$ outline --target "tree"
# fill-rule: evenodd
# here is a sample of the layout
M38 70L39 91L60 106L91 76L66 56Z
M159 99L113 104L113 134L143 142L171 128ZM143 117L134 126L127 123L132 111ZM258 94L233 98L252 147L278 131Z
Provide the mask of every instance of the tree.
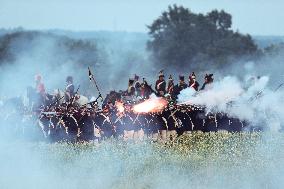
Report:
M163 12L161 16L155 20L153 22L150 26L148 26L150 38L147 44L147 48L152 54L158 68L159 67L174 68L182 71L186 67L193 67L196 62L210 62L215 64L221 60L226 63L228 58L233 57L246 56L255 53L258 49L251 37L248 35L243 35L230 29L232 24L232 16L224 11L220 11L214 10L205 15L192 13L190 10L181 6L174 5L168 7L168 10Z

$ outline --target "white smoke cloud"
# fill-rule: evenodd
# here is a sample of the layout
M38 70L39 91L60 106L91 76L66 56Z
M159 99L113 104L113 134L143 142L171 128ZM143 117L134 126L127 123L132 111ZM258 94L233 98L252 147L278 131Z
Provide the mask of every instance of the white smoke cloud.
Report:
M269 130L279 130L284 121L283 106L284 105L283 98L283 92L279 91L273 91L269 86L269 77L265 76L258 78L254 78L250 77L250 79L241 81L237 77L231 76L227 76L220 80L208 85L204 91L195 92L190 88L184 89L178 97L180 104L194 104L206 107L206 112L223 112L228 114L229 116L248 121L251 124L266 127L268 126Z
M148 146L133 145L129 144L124 146L125 150L123 154L114 147L115 143L103 144L101 149L93 153L88 153L88 149L79 149L75 146L67 145L54 151L58 146L45 144L41 147L39 143L26 143L19 141L12 143L17 137L12 134L6 139L0 138L0 186L4 188L87 188L202 188L250 188L263 186L260 180L267 181L266 186L273 188L281 188L283 177L283 156L276 156L271 163L270 158L266 158L266 167L259 167L259 160L254 163L255 159L238 160L238 166L232 167L230 162L226 170L222 170L223 161L215 165L207 161L194 164L194 155L181 162L177 153L156 153L151 144L145 144ZM223 111L234 117L247 120L253 125L267 125L270 130L278 130L283 123L284 110L283 106L284 98L283 91L274 92L269 85L269 77L267 76L252 80L246 75L244 81L231 75L241 73L236 70L228 77L219 77L208 90L196 94L192 89L183 90L179 97L180 103L192 103L206 106L208 111ZM34 74L41 73L48 92L56 88L64 88L66 75L74 75L76 84L88 79L86 70L74 66L72 61L68 62L63 62L55 67L49 65L55 60L70 56L70 54L57 54L54 41L43 38L39 40L34 49L26 54L18 54L16 63L12 65L1 67L0 86L1 91L11 97L21 95L27 85L33 85ZM141 74L149 75L152 82L152 73L142 69L143 65L137 65L140 61L132 61L137 64L133 66L122 62L126 59L114 56L110 56L111 61L107 69L98 68L94 76L103 82L105 89L120 88L125 85L129 76L139 70ZM252 74L259 73L254 64L254 62L246 65L246 70ZM276 153L269 151L272 149L270 143L263 147L262 155L270 152L274 158ZM275 151L279 148L279 141L272 143ZM259 91L263 91L262 95L254 100L249 100L257 95ZM8 128L15 128L16 124L12 124ZM0 123L0 127L8 127ZM195 158L200 159L199 153ZM96 146L90 148L96 149Z

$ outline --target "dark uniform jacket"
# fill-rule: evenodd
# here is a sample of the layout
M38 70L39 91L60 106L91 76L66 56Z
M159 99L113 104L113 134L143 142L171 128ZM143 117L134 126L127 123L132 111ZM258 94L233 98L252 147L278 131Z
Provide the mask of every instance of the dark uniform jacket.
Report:
M166 93L166 81L164 80L157 80L155 85L155 89L157 92L159 97L160 96L164 96Z

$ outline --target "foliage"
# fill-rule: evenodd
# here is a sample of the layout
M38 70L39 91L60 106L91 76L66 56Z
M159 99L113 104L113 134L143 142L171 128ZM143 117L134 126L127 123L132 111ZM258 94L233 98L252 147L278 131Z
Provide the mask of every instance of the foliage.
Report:
M264 54L267 55L276 55L283 54L284 50L284 42L283 42L276 44L272 44L268 46L265 48L264 49Z
M216 64L221 63L225 63L232 57L248 56L256 53L258 49L250 35L243 35L238 32L231 31L232 19L231 15L222 10L222 11L214 10L205 15L201 14L195 14L188 9L181 6L174 5L168 7L168 10L163 12L162 15L158 18L149 26L149 34L151 38L148 42L148 48L152 53L155 60L160 67L168 67L184 69L184 67L193 67L195 62L211 62ZM207 67L211 65L203 65Z
M22 56L28 56L32 57L37 56L41 56L45 58L49 58L52 60L50 63L58 64L64 62L72 62L85 66L94 64L98 61L99 57L99 53L98 49L94 43L90 41L77 39L72 39L68 37L53 34L49 33L32 31L18 31L16 32L8 33L0 37L0 64L3 63L8 62L10 63L15 61Z

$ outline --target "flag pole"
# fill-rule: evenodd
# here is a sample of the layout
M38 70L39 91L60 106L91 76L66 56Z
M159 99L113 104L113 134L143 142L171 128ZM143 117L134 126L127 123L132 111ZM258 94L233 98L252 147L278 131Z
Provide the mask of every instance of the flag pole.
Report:
M88 67L89 74L89 78L91 82L92 80L95 86L98 91L99 95L99 99L100 97L102 102L104 99L100 91L96 81L90 69L90 67Z

